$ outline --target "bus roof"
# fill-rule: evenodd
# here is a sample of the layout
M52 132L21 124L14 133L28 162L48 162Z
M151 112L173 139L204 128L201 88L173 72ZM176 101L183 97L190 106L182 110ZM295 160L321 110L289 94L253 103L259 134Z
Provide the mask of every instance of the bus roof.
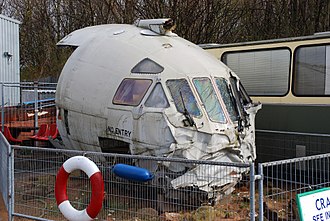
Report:
M314 35L295 37L284 38L276 39L262 40L256 41L252 41L235 43L223 44L211 43L203 44L199 44L200 47L204 49L220 48L231 47L235 47L253 45L257 45L266 44L277 43L288 42L299 41L312 40L317 39L330 38L330 31L326 32L322 32L316 33Z

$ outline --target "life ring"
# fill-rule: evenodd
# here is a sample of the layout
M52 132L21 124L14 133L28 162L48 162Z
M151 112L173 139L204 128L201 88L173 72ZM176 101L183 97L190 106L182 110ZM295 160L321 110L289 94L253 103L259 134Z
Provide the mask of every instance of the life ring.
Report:
M97 215L101 209L104 196L104 184L101 172L100 171L94 162L83 156L76 156L66 160L58 172L56 177L55 188L55 196L57 203L58 207L65 218L71 221L84 221L93 220ZM67 192L67 181L69 177L70 173L77 169L81 170L85 172L89 178L91 182L92 191L91 198L90 202L86 209L82 210L76 210L70 203L68 199Z

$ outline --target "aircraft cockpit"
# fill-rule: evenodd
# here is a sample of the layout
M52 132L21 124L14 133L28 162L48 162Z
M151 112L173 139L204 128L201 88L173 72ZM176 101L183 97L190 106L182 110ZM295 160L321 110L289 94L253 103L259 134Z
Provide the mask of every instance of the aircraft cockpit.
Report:
M175 26L172 20L166 19L138 20L134 25L120 24L110 24L83 28L72 33L60 41L58 45L76 47L63 69L56 89L56 103L58 111L57 125L65 148L116 153L135 154L149 156L230 162L247 163L256 159L254 118L261 105L253 103L244 89L237 75L221 62L198 46L178 36L172 32ZM170 171L180 173L170 182L174 188L184 186L196 186L208 192L212 191L212 186L220 186L233 180L215 181L210 184L200 184L197 180L198 173L203 173L206 169L178 163L170 163L164 166ZM156 173L158 164L147 168ZM233 176L232 179L237 181L240 176ZM214 171L214 173L221 173L224 171Z

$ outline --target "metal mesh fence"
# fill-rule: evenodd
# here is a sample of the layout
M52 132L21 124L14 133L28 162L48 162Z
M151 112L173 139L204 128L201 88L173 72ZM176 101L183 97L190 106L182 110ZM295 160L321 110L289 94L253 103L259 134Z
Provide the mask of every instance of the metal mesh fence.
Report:
M328 187L330 183L330 154L323 154L325 155L320 155L273 162L259 164L259 174L263 174L263 179L260 183L259 189L261 197L259 201L260 213L262 213L265 220L299 220L299 216L296 201L296 196L297 194L326 187Z
M14 216L33 218L37 220L65 220L57 206L54 193L56 174L65 161L73 156L83 155L94 161L102 173L105 187L105 196L102 209L97 218L99 220L251 220L252 211L250 206L255 202L255 197L259 196L257 207L259 215L259 220L299 220L296 198L297 194L329 186L330 154L320 155L259 164L259 171L257 176L248 174L252 165L224 163L208 161L196 161L180 159L171 159L126 155L83 152L30 147L13 146L14 166L13 174L14 194L12 199L14 203ZM84 172L77 170L71 173L67 185L67 192L69 200L76 209L83 210L88 206L92 191L90 181ZM124 165L147 169L152 174L152 178L144 182L137 176L123 178L123 174L116 173L114 169L118 165ZM257 194L250 188L254 186L254 179L257 179L261 177Z
M1 200L3 200L8 211L8 201L10 193L9 181L9 167L10 169L9 160L10 146L6 139L5 139L1 133L0 134L0 175L1 179L0 186L0 192L2 196L3 199L0 199Z
M57 171L68 158L78 155L83 155L94 161L102 173L105 186L105 196L102 209L97 218L99 220L208 220L250 220L250 179L248 173L251 166L247 164L233 164L208 161L197 161L178 159L169 159L115 154L89 153L51 149L14 146L14 175L15 193L14 216L31 217L42 220L46 219L53 220L65 220L57 207L54 192L54 188ZM70 174L67 186L67 192L70 203L78 210L84 210L89 203L91 192L91 184L86 174L79 169ZM151 179L143 182L137 171L133 177L124 178L127 171L123 170L115 172L115 168L119 165L135 166L133 168L146 169L152 174Z

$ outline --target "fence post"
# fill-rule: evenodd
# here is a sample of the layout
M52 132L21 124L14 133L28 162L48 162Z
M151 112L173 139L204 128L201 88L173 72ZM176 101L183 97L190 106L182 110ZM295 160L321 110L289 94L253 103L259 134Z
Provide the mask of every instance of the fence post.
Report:
M13 219L14 203L14 161L14 151L12 151L12 147L10 144L8 147L8 186L8 220L10 221Z
M1 99L1 123L2 127L1 130L3 133L4 129L5 120L5 116L4 109L5 111L4 96L4 84L5 83L1 82L1 96L2 94Z
M260 177L258 188L259 192L259 221L263 221L263 216L264 218L263 213L264 213L263 208L263 175L264 177L263 172L263 167L261 163L259 163L258 166L258 173Z
M34 83L34 127L37 128L38 128L38 83L36 80Z
M254 163L251 163L250 166L250 220L253 221L255 220L255 174Z

